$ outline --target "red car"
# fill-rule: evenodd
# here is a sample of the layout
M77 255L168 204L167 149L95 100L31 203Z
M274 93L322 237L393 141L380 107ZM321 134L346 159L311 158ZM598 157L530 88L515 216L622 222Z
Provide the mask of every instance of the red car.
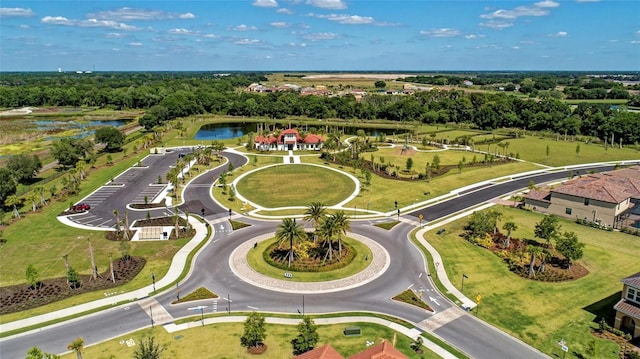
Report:
M78 204L73 206L72 209L73 211L78 212L87 211L90 209L90 205L84 203L80 203Z

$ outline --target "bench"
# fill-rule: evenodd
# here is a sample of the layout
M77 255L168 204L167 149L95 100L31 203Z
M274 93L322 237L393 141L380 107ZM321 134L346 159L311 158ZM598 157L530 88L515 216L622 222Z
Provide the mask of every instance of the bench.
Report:
M288 278L292 278L293 276L293 274L289 272L285 272L284 275L284 277Z
M361 334L361 328L359 327L348 327L344 329L343 334L348 337L355 336L360 336Z
M437 231L437 235L440 235L445 232L445 229L441 229Z

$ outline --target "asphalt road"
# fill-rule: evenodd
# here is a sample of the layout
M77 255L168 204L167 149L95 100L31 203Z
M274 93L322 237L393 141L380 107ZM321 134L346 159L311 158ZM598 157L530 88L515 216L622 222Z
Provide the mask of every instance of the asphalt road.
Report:
M228 223L216 228L215 235L196 257L189 277L179 284L180 293L188 293L202 286L206 287L223 297L215 301L173 305L177 292L175 288L154 297L175 319L195 315L186 308L206 304L205 314L224 311L230 307L231 312L254 310L294 314L299 311L311 314L357 311L388 314L415 323L427 323L435 314L389 299L407 288L422 288L434 301L429 303L436 311L435 315L445 311L457 313L457 318L437 327L433 332L474 358L539 358L544 356L529 346L474 318L471 314L455 309L453 304L435 290L425 268L424 258L421 253L406 237L413 227L403 223L388 231L370 225L370 221L352 221L352 231L375 240L391 254L390 267L378 278L362 286L328 294L292 294L256 287L241 280L230 270L228 257L238 244L266 233L273 233L279 221L260 221L248 218L242 218L252 226L231 232ZM137 304L131 303L119 307L0 341L0 352L3 358L21 358L31 346L36 345L46 352L60 353L66 351L66 345L77 336L83 336L86 346L151 325L150 316ZM569 172L563 171L532 176L480 188L444 202L405 214L412 217L424 212L425 220L432 221L525 187L532 181L539 183L566 178ZM181 210L199 215L204 207L206 219L213 220L227 216L229 212L210 198L210 185L226 166L206 172L192 181L184 195L185 203L179 206ZM126 191L105 200L103 205L91 210L97 214L113 216L113 208L122 208L144 187L141 179L137 186L125 186ZM225 153L236 168L246 163L246 158L237 154ZM584 168L593 171L611 170L612 166ZM164 161L158 164L158 171L169 171ZM149 178L155 175L155 170L148 173ZM165 160L171 164L171 154Z

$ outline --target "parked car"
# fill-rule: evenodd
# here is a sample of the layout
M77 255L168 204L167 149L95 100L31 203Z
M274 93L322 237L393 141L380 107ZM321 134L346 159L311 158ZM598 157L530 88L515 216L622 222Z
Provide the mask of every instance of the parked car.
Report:
M73 206L72 209L75 212L79 212L86 211L90 210L91 206L85 203L80 203Z

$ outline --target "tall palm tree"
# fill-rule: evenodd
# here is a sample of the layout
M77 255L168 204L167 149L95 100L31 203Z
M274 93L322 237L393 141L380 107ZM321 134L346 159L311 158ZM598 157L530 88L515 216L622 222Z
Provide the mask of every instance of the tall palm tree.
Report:
M295 240L301 240L304 238L305 232L302 226L298 225L294 218L284 218L281 224L278 225L278 229L276 232L276 238L280 244L283 242L289 242L288 267L290 267L293 260L293 244Z
M331 214L333 224L336 230L336 234L338 239L339 253L339 258L341 261L342 255L342 247L341 238L343 234L346 235L347 231L351 231L350 222L344 211L339 211L332 215Z
M326 208L324 204L320 202L312 202L307 208L304 214L303 220L307 221L312 223L316 232L319 224L326 214ZM317 237L317 234L314 234L314 244Z
M510 222L506 222L503 226L503 229L507 230L507 237L504 242L503 245L504 248L508 248L510 244L511 235L513 230L514 231L518 229L517 225L513 222L509 221Z
M324 217L320 224L319 231L319 235L324 241L328 246L328 250L323 261L328 257L330 262L332 259L333 250L332 245L332 241L337 232L337 228L334 224L334 219L333 215L328 217Z
M531 256L531 260L529 266L529 277L535 276L534 275L534 267L536 258L541 255L543 249L538 246L530 245L527 247L527 251Z

